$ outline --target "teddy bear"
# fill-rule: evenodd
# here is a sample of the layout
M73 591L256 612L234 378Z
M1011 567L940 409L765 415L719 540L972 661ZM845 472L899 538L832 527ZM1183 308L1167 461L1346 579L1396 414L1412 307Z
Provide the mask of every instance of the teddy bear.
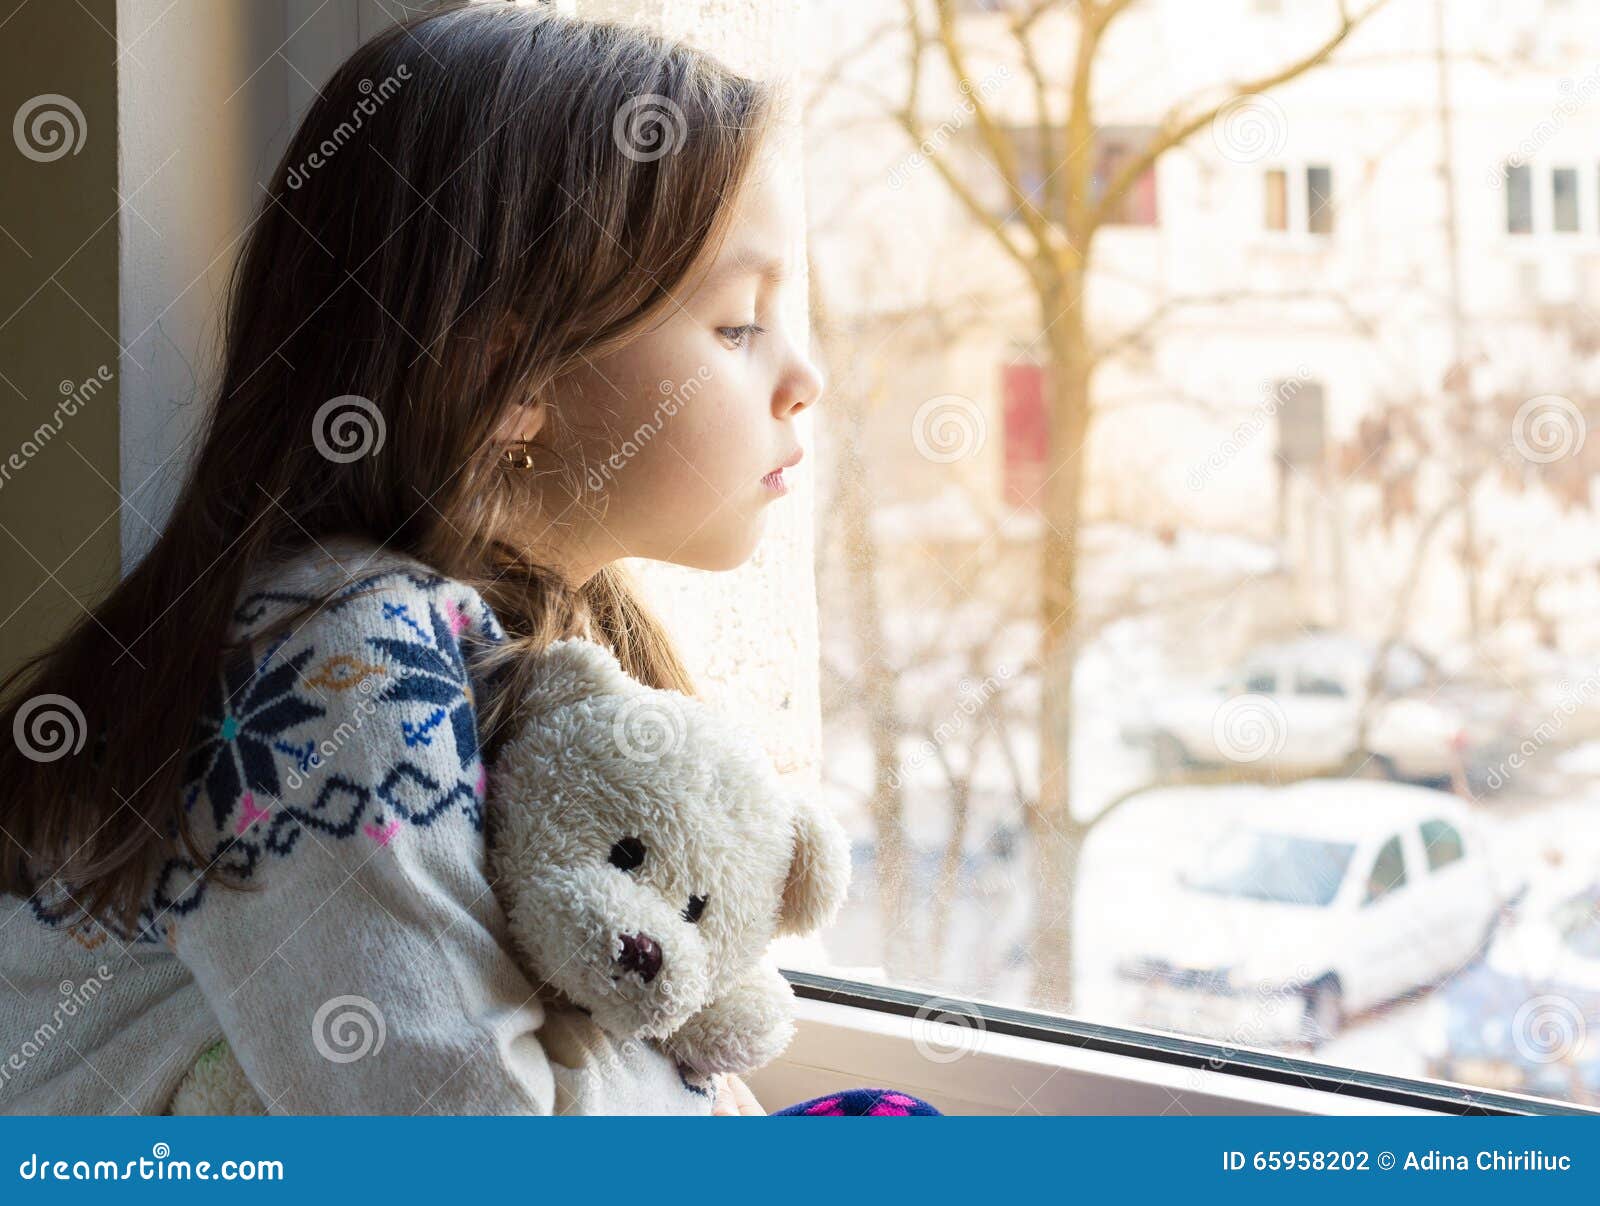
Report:
M826 926L844 901L850 873L849 843L839 823L819 803L785 788L755 737L696 698L644 686L625 672L610 649L586 637L568 637L545 649L530 681L522 726L500 749L490 770L484 818L488 867L518 961L534 986L618 1038L653 1040L687 1069L704 1075L749 1072L777 1058L793 1036L793 993L767 951L774 937L806 934ZM170 1112L260 1112L261 1107L225 1042L209 1049L178 1085Z
M755 737L692 697L645 687L625 673L609 649L580 637L550 645L528 702L531 719L500 752L490 786L486 828L491 868L522 965L618 1036L656 1039L684 1064L702 1073L746 1072L771 1062L792 1038L792 989L765 952L775 936L805 934L825 926L845 898L849 873L848 841L837 821L818 802L785 790Z

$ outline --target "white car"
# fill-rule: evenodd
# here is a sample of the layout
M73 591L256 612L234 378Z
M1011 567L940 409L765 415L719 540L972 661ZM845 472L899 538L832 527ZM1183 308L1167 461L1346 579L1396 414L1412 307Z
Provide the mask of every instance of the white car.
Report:
M1362 745L1361 722L1375 653L1366 644L1347 637L1323 635L1260 649L1229 679L1208 689L1176 692L1148 702L1139 720L1123 727L1129 743L1148 746L1163 767L1253 763L1265 768L1311 770L1339 765ZM1502 693L1425 686L1429 674L1417 653L1399 645L1391 650L1379 682L1379 702L1372 708L1364 748L1372 754L1371 769L1393 779L1446 783L1457 773L1472 778L1503 744L1508 725Z
M1370 780L1313 779L1289 786L1169 789L1164 795L1192 797L1193 811L1215 815L1214 837L1179 875L1174 898L1150 932L1132 936L1116 963L1118 1011L1136 1023L1252 1047L1323 1041L1339 1031L1347 1017L1436 982L1475 957L1491 932L1501 905L1479 837L1462 800L1432 789Z

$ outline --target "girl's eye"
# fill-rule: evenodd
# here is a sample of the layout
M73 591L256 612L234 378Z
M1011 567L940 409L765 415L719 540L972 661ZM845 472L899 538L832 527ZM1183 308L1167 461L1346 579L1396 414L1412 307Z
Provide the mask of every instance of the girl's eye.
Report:
M698 923L704 913L708 900L705 896L691 895L687 907L682 911L682 915L689 923Z
M609 858L610 864L624 871L631 871L643 864L646 850L639 838L630 836L622 839L615 843L610 850Z
M752 337L765 333L766 329L756 324L752 323L739 326L719 328L719 334L736 348L744 348Z

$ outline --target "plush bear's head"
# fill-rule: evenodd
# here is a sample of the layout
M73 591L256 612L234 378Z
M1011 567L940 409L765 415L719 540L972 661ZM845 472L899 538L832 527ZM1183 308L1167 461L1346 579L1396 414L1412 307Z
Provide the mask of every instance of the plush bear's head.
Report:
M699 1014L689 1033L708 1033L703 1012L719 1001L736 1002L727 1013L755 1026L770 1008L753 1008L752 975L774 936L807 932L825 925L844 899L849 873L848 844L840 827L820 806L786 791L757 741L695 698L643 686L624 672L608 648L573 637L554 643L543 653L522 729L502 747L491 773L488 826L491 873L529 975L552 985L612 1033L666 1039Z

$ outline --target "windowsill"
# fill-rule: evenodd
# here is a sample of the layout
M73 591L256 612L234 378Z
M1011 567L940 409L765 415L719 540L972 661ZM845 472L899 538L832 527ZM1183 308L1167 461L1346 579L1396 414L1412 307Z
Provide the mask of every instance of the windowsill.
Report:
M805 972L787 972L797 989L798 1036L781 1059L748 1079L768 1109L851 1086L892 1087L921 1096L951 1114L1134 1115L1199 1114L1304 1115L1376 1115L1593 1113L1578 1107L1497 1093L1468 1093L1458 1087L1344 1069L1266 1052L1236 1051L1211 1043L1094 1024L994 1006L970 1007L983 1016L967 1026L917 1016L924 994L844 981ZM942 1017L970 1008L963 1002L933 997Z
M1324 255L1335 249L1336 234L1315 234L1304 232L1258 231L1252 242L1254 249L1277 254Z

